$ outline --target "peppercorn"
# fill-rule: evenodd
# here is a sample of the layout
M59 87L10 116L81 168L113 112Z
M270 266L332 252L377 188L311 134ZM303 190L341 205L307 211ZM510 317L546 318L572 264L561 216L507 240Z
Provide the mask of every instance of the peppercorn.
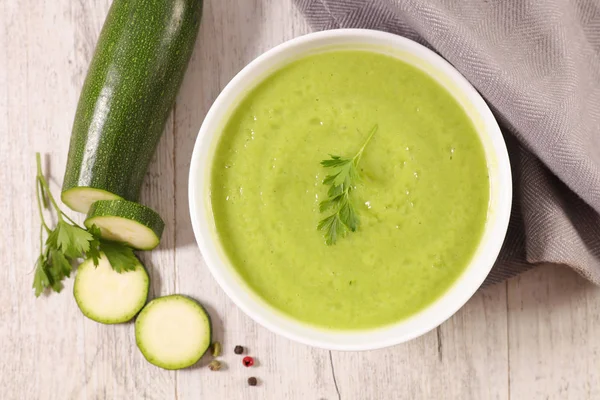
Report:
M248 385L251 386L257 386L258 383L257 378L253 377L249 377L251 378L248 378Z
M221 369L221 364L218 360L214 360L210 362L208 366L211 371L217 371Z
M221 346L220 342L217 341L212 344L212 353L213 357L217 357L221 355Z
M234 349L234 353L238 355L243 354L244 350L244 347L239 345L236 345Z
M249 367L253 366L254 364L254 359L252 357L248 356L246 357L244 357L242 361L244 366Z

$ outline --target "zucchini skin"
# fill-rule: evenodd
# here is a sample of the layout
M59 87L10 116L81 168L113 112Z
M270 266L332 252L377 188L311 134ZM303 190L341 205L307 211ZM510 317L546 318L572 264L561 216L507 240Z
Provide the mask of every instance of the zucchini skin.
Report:
M131 201L137 201L146 171L160 138L184 76L198 33L202 11L202 0L114 0L105 21L81 92L73 125L68 158L63 184L62 192L77 187L90 187L104 190Z
M156 237L156 245L158 245L165 226L164 222L158 213L150 208L135 202L124 200L101 200L93 203L88 212L84 225L89 229L93 224L95 218L107 217L111 217L127 219L150 229ZM149 249L139 249L142 250L151 250ZM128 243L130 246L135 247Z

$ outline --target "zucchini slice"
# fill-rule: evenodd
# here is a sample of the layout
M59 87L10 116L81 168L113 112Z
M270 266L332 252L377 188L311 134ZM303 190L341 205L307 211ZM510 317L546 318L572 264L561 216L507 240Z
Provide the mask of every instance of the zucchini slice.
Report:
M164 227L164 223L159 214L150 208L137 203L121 199L117 200L101 200L93 203L84 222L85 226L89 228L94 224L100 229L102 237L106 239L125 243L135 249L144 250L150 250L158 246Z
M164 369L172 370L185 368L193 365L201 358L210 346L212 333L210 317L199 303L185 296L179 295L172 295L154 299L145 306L137 318L135 324L136 344L148 362Z
M141 262L136 266L135 270L121 273L114 271L105 255L101 254L98 267L94 265L91 259L85 261L78 267L73 291L76 302L83 314L94 321L106 324L124 323L132 319L143 307L147 300L150 279Z

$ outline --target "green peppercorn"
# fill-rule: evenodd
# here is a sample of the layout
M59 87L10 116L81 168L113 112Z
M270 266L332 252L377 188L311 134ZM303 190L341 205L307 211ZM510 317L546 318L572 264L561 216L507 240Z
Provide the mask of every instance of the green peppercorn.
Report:
M214 360L210 362L208 366L211 371L217 371L221 369L221 364L218 360Z
M221 346L220 342L217 341L212 344L212 353L213 357L217 357L221 355Z

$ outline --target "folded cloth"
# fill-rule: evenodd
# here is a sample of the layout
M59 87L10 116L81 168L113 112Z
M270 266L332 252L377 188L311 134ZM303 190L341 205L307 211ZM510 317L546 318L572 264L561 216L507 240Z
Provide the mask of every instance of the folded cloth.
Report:
M594 283L600 284L600 0L293 0L313 29L362 28L383 30L412 39L434 50L457 68L485 98L500 124L510 153L514 184L513 208L508 233L500 255L485 284L499 282L540 263L566 264Z

